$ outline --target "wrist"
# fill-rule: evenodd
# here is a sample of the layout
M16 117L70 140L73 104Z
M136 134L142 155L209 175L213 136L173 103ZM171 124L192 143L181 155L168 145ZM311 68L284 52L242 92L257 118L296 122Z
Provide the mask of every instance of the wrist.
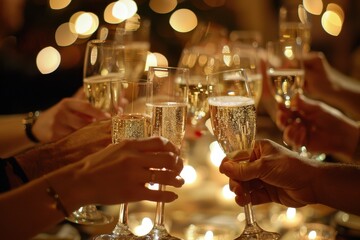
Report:
M65 208L65 212L70 213L75 210L82 206L91 203L89 202L90 198L84 193L88 192L86 189L87 185L78 174L78 170L82 168L84 164L80 162L73 165L65 167L54 172L46 175L46 181L52 189L59 197L61 201L61 208Z

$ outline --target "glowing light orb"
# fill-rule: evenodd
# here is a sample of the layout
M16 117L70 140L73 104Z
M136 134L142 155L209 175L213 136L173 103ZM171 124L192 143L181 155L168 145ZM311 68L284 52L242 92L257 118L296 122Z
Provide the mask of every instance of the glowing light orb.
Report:
M172 14L170 18L170 24L173 29L179 32L189 32L193 30L197 25L198 24L198 20L195 14L195 13L188 9L179 9Z
M50 46L46 47L39 52L36 58L36 63L39 70L42 74L48 74L54 72L59 66L61 61L61 57L59 52L54 48Z

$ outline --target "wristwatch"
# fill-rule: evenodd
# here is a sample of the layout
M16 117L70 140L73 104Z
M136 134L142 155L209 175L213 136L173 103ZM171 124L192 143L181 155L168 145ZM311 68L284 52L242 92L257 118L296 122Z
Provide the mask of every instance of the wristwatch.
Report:
M35 123L37 119L40 114L40 112L39 111L35 111L33 112L29 112L27 116L22 120L22 122L24 126L26 135L29 139L30 140L35 143L39 143L40 142L34 135L32 131L32 128Z

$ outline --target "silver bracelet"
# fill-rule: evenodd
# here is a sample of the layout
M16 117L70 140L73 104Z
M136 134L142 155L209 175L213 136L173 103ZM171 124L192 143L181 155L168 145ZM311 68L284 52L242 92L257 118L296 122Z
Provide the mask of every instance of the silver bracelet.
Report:
M45 182L46 182L48 186L46 189L47 194L54 200L53 208L63 213L65 217L69 217L69 213L68 212L63 204L59 195L50 184L47 178L44 175Z

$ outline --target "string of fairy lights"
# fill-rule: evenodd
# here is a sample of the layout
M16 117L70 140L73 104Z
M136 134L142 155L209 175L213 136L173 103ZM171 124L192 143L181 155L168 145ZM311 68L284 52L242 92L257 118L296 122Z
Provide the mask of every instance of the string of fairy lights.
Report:
M91 37L99 28L100 18L105 22L111 24L118 24L127 19L132 17L137 14L138 8L137 3L133 0L118 0L108 4L103 11L103 16L99 16L92 12L80 11L73 13L69 20L58 26L55 32L55 41L58 46L48 46L39 51L36 60L37 67L42 74L48 74L53 72L60 66L61 60L61 55L56 47L64 47L72 45L79 39L86 39ZM198 24L198 18L195 12L189 9L183 8L177 9L179 2L176 0L148 0L149 8L154 12L158 14L169 14L169 24L173 30L179 33L186 33L195 29ZM322 15L321 22L323 28L329 35L338 36L341 31L345 16L344 12L340 6L334 3L330 3L324 9L324 4L322 0L303 0L302 5L307 12L314 15ZM54 11L64 9L69 6L72 0L49 0L49 7ZM219 7L225 4L226 0L201 0L210 7ZM150 60L158 59L154 62L167 62L166 57L159 53L148 54Z

